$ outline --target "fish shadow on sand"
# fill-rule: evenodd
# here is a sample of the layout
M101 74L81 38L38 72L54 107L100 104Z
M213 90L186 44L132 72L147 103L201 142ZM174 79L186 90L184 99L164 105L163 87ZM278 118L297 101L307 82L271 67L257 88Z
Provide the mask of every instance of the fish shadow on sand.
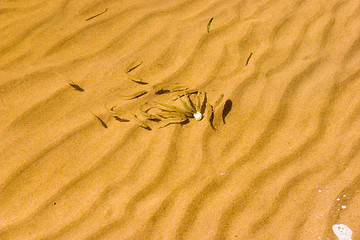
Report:
M68 84L76 90L82 92L84 92L84 89L79 86L80 85L70 83Z
M222 113L222 119L224 124L226 124L226 123L225 119L227 115L228 115L232 108L232 104L233 105L231 100L229 99L225 102L224 107Z

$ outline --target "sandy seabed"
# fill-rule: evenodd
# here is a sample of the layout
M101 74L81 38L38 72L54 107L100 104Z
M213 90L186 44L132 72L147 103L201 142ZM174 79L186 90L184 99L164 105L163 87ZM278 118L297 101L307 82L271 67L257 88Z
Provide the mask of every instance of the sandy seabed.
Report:
M353 239L360 239L360 6L359 0L330 1L247 0L129 1L70 0L38 1L18 1L2 0L0 7L0 240L119 239L337 239L332 230L333 224L344 224L353 230ZM222 102L215 108L211 126L206 115L201 122L191 118L188 122L160 127L164 123L145 119L139 112L139 107L155 101L170 103L182 107L173 97L181 92L156 92L154 85L170 88L185 86L207 94L207 103L214 105L219 96L224 95ZM123 96L148 91L145 95L129 100ZM149 129L141 127L131 114L135 114ZM139 82L134 82L124 72L129 71Z

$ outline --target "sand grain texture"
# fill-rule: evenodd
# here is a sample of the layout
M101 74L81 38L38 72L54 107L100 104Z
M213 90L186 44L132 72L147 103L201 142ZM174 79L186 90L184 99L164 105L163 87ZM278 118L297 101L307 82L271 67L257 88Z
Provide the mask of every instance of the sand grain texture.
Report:
M0 239L22 240L99 239L337 239L332 230L333 224L345 224L353 230L353 239L360 239L360 96L360 2L355 0L305 1L236 1L232 0L156 1L58 1L16 1L4 0L0 5ZM138 113L139 104L156 99L167 101L167 94L157 95L150 89L155 83L176 83L206 92L211 105L223 93L225 98L215 110L213 130L205 119L199 122L192 119L185 125L173 124L160 129L155 121L147 131L135 123L129 116ZM124 72L136 66L130 73L148 84L138 84L128 78ZM131 100L125 100L122 96L145 90L150 92ZM103 106L115 107L120 117L131 121L115 119ZM63 74L68 80L55 73Z

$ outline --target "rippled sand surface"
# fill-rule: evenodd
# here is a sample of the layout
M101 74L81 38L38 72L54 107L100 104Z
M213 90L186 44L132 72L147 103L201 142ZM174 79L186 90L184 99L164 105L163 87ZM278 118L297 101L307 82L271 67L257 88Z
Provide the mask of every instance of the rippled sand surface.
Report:
M2 0L0 7L0 239L22 240L35 239L255 239L337 239L331 228L336 224L345 224L353 230L353 239L360 239L360 5L358 0L303 1L271 0L267 1L201 0L175 1L100 1L96 0L80 1L20 1ZM185 124L173 124L159 129L161 123L146 121L152 130L140 127L131 117L143 103L157 101L172 102L172 93L156 94L151 87L160 83L176 83L207 93L208 102L213 104L222 93L225 99L214 110L213 129L205 117L202 121L191 120ZM115 107L118 115L131 121L118 121L103 106ZM149 93L132 100L125 100L123 96L145 90ZM131 74L148 83L144 85L131 81L124 72L132 69Z

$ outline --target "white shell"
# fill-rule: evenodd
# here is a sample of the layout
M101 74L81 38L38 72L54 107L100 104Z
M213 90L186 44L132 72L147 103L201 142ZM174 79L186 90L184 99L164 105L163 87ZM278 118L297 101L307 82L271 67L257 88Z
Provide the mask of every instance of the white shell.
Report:
M198 121L200 121L202 118L202 113L198 112L197 111L194 115L193 113L194 118Z
M340 240L351 240L352 232L352 230L347 226L343 224L334 224L332 228L335 234L339 239Z

